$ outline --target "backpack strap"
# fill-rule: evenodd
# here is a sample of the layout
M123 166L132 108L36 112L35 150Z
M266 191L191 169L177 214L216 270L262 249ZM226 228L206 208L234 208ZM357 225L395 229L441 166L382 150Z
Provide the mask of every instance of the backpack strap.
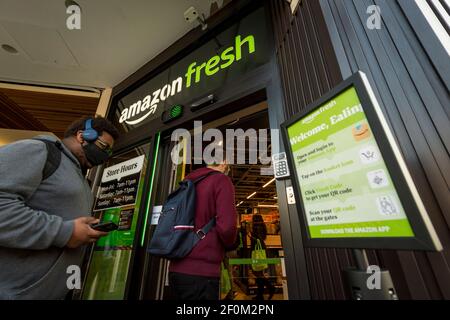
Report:
M215 226L216 222L216 218L214 216L204 227L196 231L196 233L199 239L197 240L201 240L204 239L207 233Z
M47 150L47 157L45 165L43 170L43 174L42 181L43 181L50 177L58 168L61 162L61 146L59 141L55 141L55 142L44 139L37 138L33 138L33 140L37 140L42 142L45 143Z
M204 227L196 231L198 238L196 242L205 238L206 234L215 226L216 222L216 218L214 216ZM211 175L218 174L222 173L220 172L215 170L208 173L201 177L200 177L193 181L194 184L196 184Z

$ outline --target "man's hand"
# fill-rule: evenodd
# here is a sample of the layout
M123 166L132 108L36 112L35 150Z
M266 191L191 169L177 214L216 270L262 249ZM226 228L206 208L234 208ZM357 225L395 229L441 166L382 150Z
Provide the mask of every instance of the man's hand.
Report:
M94 224L99 222L99 220L92 217L81 217L74 220L74 226L72 235L68 242L66 246L70 248L76 248L82 245L95 242L101 237L106 235L109 233L95 230L90 227L90 225Z

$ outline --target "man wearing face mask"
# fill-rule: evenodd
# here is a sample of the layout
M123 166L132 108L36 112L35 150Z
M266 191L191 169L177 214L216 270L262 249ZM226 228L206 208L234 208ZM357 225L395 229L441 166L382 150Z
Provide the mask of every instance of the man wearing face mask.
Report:
M99 221L90 216L93 199L90 187L85 178L86 170L103 163L110 157L114 142L118 137L118 130L105 118L83 118L70 125L62 141L50 136L39 136L34 139L21 140L0 148L0 299L64 299L71 288L68 288L69 266L81 266L85 245L94 242L106 233L92 229L91 225Z
M216 220L215 225L184 259L171 260L169 268L169 284L175 299L180 300L220 300L220 265L224 258L226 249L234 245L237 232L237 215L235 206L234 187L231 180L227 175L230 170L229 164L225 162L209 165L191 172L185 179L194 180L207 175L208 176L196 184L196 204L195 229L203 228L214 216Z

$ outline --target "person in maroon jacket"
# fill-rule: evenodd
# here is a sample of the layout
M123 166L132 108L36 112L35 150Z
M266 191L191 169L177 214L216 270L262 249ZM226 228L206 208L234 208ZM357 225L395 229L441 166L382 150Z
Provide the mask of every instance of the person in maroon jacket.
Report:
M227 175L229 171L229 165L225 163L218 165L212 165L198 169L189 174L185 179L194 180L215 170L221 172L209 176L197 183L196 188L196 209L195 228L200 229L216 216L216 225L207 233L206 237L199 242L187 256L181 259L170 261L169 272L169 284L174 297L179 300L220 300L220 267L227 248L234 245L237 233L237 215L235 206L234 187L231 180Z

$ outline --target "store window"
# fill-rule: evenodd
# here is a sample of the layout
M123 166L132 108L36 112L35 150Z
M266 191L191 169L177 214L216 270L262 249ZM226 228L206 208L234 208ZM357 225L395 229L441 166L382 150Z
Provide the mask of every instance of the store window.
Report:
M98 190L94 207L94 213L102 222L111 221L118 225L118 229L110 233L96 242L90 259L82 295L82 299L93 300L103 300L124 299L128 283L130 262L135 249L137 224L142 213L138 211L141 203L149 152L151 144L145 144L128 152L114 156L105 164L101 182Z

